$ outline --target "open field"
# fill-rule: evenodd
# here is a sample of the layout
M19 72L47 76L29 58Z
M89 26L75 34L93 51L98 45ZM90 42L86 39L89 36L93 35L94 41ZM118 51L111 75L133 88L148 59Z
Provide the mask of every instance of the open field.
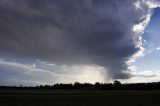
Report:
M0 106L160 106L160 91L77 91L69 90L71 91L61 90L38 90L40 91L32 90L25 90L17 91L19 90L15 90L13 91L0 91Z

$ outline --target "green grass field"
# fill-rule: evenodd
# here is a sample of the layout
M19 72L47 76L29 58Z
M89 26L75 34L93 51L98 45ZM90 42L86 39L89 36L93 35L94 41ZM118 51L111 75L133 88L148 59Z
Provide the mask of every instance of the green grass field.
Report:
M36 91L22 90L20 91L0 91L0 106L160 106L160 91L67 91L63 90L55 91L48 90L44 91Z

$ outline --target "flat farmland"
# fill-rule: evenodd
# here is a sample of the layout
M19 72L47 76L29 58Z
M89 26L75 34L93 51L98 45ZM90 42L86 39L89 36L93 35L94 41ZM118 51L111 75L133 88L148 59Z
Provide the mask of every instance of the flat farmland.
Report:
M0 92L0 106L160 106L160 91L88 91L68 90L5 90L1 91Z

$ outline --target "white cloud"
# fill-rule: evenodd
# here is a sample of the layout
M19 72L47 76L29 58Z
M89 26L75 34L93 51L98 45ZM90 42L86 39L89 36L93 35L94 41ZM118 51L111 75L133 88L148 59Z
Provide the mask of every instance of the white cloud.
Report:
M132 71L136 71L138 67L134 66L131 66L127 68Z
M150 82L156 82L160 81L160 70L155 70L157 71L153 70L140 70L142 71L138 70L135 70L130 72L132 76L130 79L120 80L122 83L140 83L147 82L145 83Z
M145 2L149 5L150 8L156 8L160 7L160 1L158 0L142 0Z
M157 48L156 49L156 50L160 50L160 47L159 47Z

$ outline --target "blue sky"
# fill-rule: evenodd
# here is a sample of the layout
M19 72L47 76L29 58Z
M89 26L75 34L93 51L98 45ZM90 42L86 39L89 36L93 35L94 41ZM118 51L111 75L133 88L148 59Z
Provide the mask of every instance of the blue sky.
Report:
M147 43L145 44L146 48L146 52L150 52L148 53L146 53L146 55L137 59L134 64L137 68L138 66L138 70L142 71L146 70L157 71L155 70L160 70L160 50L157 50L158 47L160 47L160 8L156 8L154 11L154 12L153 16L152 16L149 24L145 30L144 32L143 39L144 41L145 39Z

